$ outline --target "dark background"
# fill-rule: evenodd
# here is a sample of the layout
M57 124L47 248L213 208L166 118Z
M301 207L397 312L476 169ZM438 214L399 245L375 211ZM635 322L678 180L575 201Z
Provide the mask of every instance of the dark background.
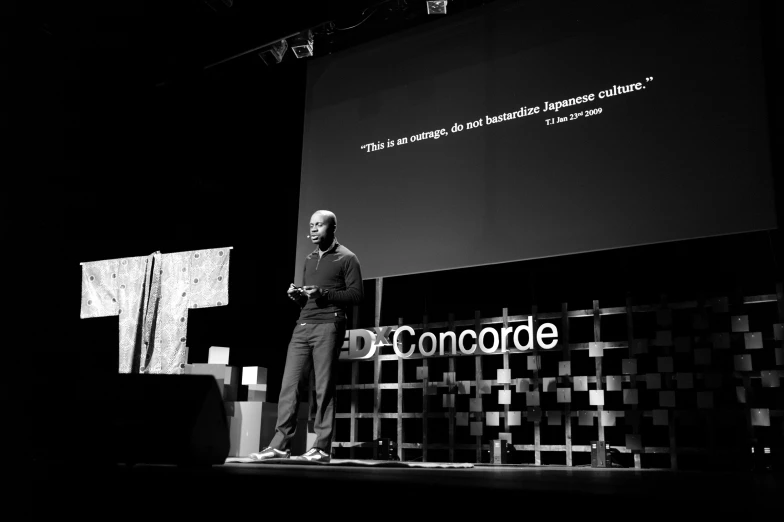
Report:
M25 209L10 216L9 225L30 248L23 270L12 270L13 283L24 283L25 270L42 276L26 295L34 312L27 339L37 384L29 386L34 400L47 404L51 416L34 416L33 441L41 447L64 445L69 431L50 427L71 425L76 415L87 415L70 396L90 397L95 376L116 372L118 336L116 318L80 320L78 314L80 282L78 262L232 245L229 307L192 312L188 335L192 362L205 362L209 345L231 346L231 365L259 365L268 367L271 397L277 395L290 329L298 313L284 295L295 259L306 60L289 59L268 68L252 54L205 71L203 66L323 20L338 10L325 1L314 11L299 3L273 8L264 2L258 17L217 15L219 22L199 2L114 2L111 7L86 2L77 6L41 3L18 10L8 38L11 97L7 110L14 129L11 151L21 159L10 163L13 180L25 182L24 192L6 194L10 209ZM695 294L772 293L783 269L780 231L721 237L387 279L382 323L419 320L425 311L436 321L451 311L466 319L478 308L485 315L498 315L502 306L524 309L531 304L560 303L621 302L630 291L638 302L656 302L665 291L674 300ZM773 172L780 170L779 84L774 74L777 19L769 2L757 7L762 18ZM364 26L354 44L418 23L433 23L420 17L407 21L391 16L386 24ZM628 5L601 2L593 12L628 12ZM368 291L360 325L372 324L372 292ZM345 2L346 24L358 21L357 2ZM781 225L781 186L776 179L777 215ZM682 4L699 15L705 3ZM559 4L549 16L573 12ZM52 389L71 394L53 401ZM248 13L240 2L232 8ZM335 42L334 50L352 41Z

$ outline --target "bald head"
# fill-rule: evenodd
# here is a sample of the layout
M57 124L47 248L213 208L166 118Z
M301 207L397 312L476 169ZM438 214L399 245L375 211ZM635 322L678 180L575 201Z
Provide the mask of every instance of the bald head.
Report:
M335 228L338 222L334 213L328 210L317 210L311 218L311 224L318 222L329 223Z
M309 227L311 241L315 244L319 244L320 249L324 251L328 249L332 243L334 239L337 221L334 213L327 210L318 210L311 217Z

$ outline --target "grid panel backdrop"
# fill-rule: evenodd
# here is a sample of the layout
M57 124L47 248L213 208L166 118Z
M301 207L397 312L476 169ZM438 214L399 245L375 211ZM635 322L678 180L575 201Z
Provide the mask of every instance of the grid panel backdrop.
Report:
M473 319L456 321L451 313L447 321L409 324L416 332L456 332L514 326L531 316L534 333L541 321L559 326L558 344L552 349L541 349L535 339L532 351L471 355L423 357L417 350L408 360L397 357L390 346L382 346L372 360L341 360L341 365L350 365L350 382L338 382L338 398L350 397L350 411L338 407L337 423L349 423L348 440L334 440L332 449L357 458L359 447L373 447L373 458L377 457L377 447L369 443L382 437L384 422L396 424L393 437L401 460L488 462L492 440L506 439L521 461L539 465L553 463L569 465L588 464L592 441L606 441L636 467L679 467L679 457L695 456L724 462L742 452L761 451L774 445L779 452L784 435L784 398L779 382L784 369L784 298L780 282L776 294L668 303L665 295L658 304L636 304L628 297L625 306L604 308L595 300L591 309L570 310L566 302L557 313L539 313L535 305L527 315L508 316L506 307L500 317L482 317L478 310ZM383 391L396 391L396 412L381 412ZM375 325L379 327L383 280L376 280ZM360 383L361 365L372 365L372 383ZM372 405L361 409L360 392L372 392ZM396 382L384 382L382 375L395 375L384 366L396 364ZM421 393L421 411L407 411L406 401L419 405L419 397ZM372 421L372 429L361 433L360 423ZM473 359L473 371L466 380L466 363ZM733 437L732 428L740 425L742 433ZM355 310L353 328L357 327L359 312Z

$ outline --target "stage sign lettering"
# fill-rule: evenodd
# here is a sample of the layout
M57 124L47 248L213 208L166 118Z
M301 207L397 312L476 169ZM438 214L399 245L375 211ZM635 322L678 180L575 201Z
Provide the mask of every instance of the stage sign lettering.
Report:
M486 327L477 333L474 329L466 329L459 333L453 331L417 333L411 326L386 326L369 329L360 329L348 330L340 357L343 360L370 360L378 355L382 346L391 346L395 354L400 358L411 358L492 354L508 352L524 352L534 349L534 342L540 349L553 349L558 343L558 329L553 323L542 323L534 330L532 316L528 316L526 321L515 327L508 326L499 328Z

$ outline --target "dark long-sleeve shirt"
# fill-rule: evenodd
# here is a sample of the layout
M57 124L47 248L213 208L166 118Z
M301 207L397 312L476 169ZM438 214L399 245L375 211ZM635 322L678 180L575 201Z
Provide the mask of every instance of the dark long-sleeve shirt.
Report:
M363 284L360 265L356 255L335 240L330 248L320 256L318 248L307 256L303 270L303 286L310 285L317 285L328 294L317 299L302 297L298 302L302 308L297 322L304 323L326 323L346 320L347 307L360 303L363 298Z

